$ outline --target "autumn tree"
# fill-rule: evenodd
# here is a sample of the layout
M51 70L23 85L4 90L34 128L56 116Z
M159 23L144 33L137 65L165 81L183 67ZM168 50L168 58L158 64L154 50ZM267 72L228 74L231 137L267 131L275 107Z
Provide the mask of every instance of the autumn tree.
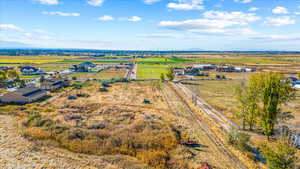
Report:
M20 77L19 73L15 70L9 70L7 73L7 77L11 79L19 79Z
M259 112L260 121L260 125L265 135L269 136L273 134L274 128L282 112L279 105L286 103L291 100L295 98L295 89L292 88L289 81L284 80L283 75L276 73L258 73L251 76L249 82L249 87L252 88L252 92L257 92L259 101L258 104L262 105L261 109Z
M169 67L167 72L166 75L167 78L172 81L173 80L175 79L175 75L172 67Z
M165 77L164 73L161 73L160 78L161 82L164 82L165 81Z
M271 145L273 146L266 144L262 145L260 149L261 153L261 154L266 160L267 164L270 169L293 169L295 168L295 164L297 161L296 148L290 145L289 145L287 141L285 140L281 140L274 145Z
M237 100L238 100L240 104L239 103L240 112L236 114L236 117L241 120L242 120L242 126L244 131L246 127L246 125L248 125L250 130L253 130L254 125L255 125L258 118L259 107L258 106L258 93L254 91L256 89L250 86L246 86L245 84L241 84L241 85L237 87L235 92Z

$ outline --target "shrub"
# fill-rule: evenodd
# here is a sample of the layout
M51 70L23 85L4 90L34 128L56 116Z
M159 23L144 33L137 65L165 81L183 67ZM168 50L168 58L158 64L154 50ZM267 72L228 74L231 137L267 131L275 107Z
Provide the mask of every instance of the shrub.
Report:
M286 140L281 140L274 145L272 146L265 144L261 146L261 152L262 156L266 159L267 165L268 165L270 169L294 169L296 163L298 158L297 159L296 151L295 147L292 147L292 146L288 144Z
M233 130L229 132L227 136L227 140L228 144L232 145L238 149L244 152L248 151L250 148L248 144L250 137L249 135L244 133L240 133L234 130Z

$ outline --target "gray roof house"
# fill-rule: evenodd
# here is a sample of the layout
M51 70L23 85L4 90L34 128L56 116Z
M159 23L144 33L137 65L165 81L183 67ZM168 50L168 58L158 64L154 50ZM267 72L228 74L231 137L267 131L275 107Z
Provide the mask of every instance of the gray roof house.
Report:
M42 89L34 87L23 88L19 89L16 91L7 93L1 96L0 97L0 101L3 103L22 104L25 104L34 102L39 100L47 96L48 94L48 92Z
M41 88L45 90L54 90L62 88L67 87L69 86L70 82L68 79L64 79L56 80L52 79L54 80L46 80L46 81L41 83Z

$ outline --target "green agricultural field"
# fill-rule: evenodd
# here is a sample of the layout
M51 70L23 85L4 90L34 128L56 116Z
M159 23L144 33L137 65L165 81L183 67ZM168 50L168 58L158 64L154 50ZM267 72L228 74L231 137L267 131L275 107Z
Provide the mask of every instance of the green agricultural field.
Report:
M150 64L140 64L138 65L137 74L137 78L140 79L160 79L161 72L162 73L167 73L168 68L172 66L173 65L166 65ZM178 67L177 64L176 67Z
M148 58L139 58L135 59L135 62L142 64L179 64L188 63L192 61L192 60L185 58L172 58L156 57L152 57Z

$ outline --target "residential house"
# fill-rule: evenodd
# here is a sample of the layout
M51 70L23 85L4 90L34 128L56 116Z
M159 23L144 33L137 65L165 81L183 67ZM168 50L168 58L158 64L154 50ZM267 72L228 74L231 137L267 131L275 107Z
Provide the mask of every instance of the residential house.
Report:
M174 74L177 76L181 76L185 74L185 69L183 68L178 68L176 66L173 70Z
M41 69L30 66L23 66L25 67L21 67L20 70L23 75L29 75L27 76L36 75L45 75L46 73L42 70Z
M48 92L40 88L32 87L28 87L26 88L22 88L15 91L4 94L5 95L0 96L0 102L10 104L26 104L34 102L39 100L47 96L48 94Z
M212 70L216 69L216 65L210 64L196 64L198 65L193 65L194 70L195 69L199 69L201 71L205 71Z
M41 88L45 90L56 90L62 88L68 87L70 83L71 82L67 79L62 79L58 80L52 79L50 80L46 80L42 82L41 83Z
M94 67L95 69L96 65L90 62L86 62L76 65L74 65L69 68L72 72L91 72Z
M236 72L235 67L231 66L218 66L216 69L217 72L235 72L235 70Z

